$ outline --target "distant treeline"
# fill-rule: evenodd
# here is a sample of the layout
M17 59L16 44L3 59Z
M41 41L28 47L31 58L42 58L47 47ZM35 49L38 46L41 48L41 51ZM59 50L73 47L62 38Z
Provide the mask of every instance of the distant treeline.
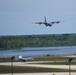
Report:
M12 36L0 36L0 47L1 51L3 49L15 49L18 48L16 49L23 47L45 47L58 46L76 46L76 34L57 34L53 35L49 34L50 35L26 35Z

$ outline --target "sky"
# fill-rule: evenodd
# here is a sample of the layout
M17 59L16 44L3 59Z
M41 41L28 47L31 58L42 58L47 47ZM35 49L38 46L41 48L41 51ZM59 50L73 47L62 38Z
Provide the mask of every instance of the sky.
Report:
M0 0L0 35L30 35L45 34L61 34L72 33L76 33L76 0ZM53 21L62 21L58 24L55 24L51 27L47 26L47 27L44 25L39 25L34 23L36 22L40 22L42 21L43 23L44 19L44 17L45 15L48 23L49 21L49 23Z

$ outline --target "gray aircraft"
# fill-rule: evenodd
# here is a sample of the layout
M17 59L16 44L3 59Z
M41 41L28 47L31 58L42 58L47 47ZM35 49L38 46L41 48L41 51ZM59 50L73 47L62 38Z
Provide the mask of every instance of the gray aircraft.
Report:
M49 24L46 20L46 17L44 17L44 22L37 22L34 24L41 24L39 25L44 24L46 27L49 26L51 27L53 24L57 23L57 24L61 22L59 21L54 21L50 23Z
M15 60L20 60L24 62L27 61L31 61L35 59L31 57L24 57L21 55L17 55L19 56L15 56Z

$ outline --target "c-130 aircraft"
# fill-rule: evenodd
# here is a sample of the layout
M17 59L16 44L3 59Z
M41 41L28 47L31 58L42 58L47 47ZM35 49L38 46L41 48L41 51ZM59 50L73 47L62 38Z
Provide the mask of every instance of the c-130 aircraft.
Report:
M47 26L51 26L50 27L54 24L56 23L57 24L61 22L62 21L53 21L50 23L49 24L46 20L46 15L44 18L44 22L37 22L34 24L41 24L39 25L44 24L47 28Z

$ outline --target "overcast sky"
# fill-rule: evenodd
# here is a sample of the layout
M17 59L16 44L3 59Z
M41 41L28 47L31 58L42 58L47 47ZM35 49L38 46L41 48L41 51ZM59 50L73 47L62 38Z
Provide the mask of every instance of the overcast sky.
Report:
M76 0L0 0L0 35L25 35L40 34L61 34L72 33L76 33ZM55 24L51 27L48 26L47 28L45 25L38 25L33 23L40 21L44 21L44 16L46 16L47 20L47 22L56 21L62 21L61 23L57 24Z

